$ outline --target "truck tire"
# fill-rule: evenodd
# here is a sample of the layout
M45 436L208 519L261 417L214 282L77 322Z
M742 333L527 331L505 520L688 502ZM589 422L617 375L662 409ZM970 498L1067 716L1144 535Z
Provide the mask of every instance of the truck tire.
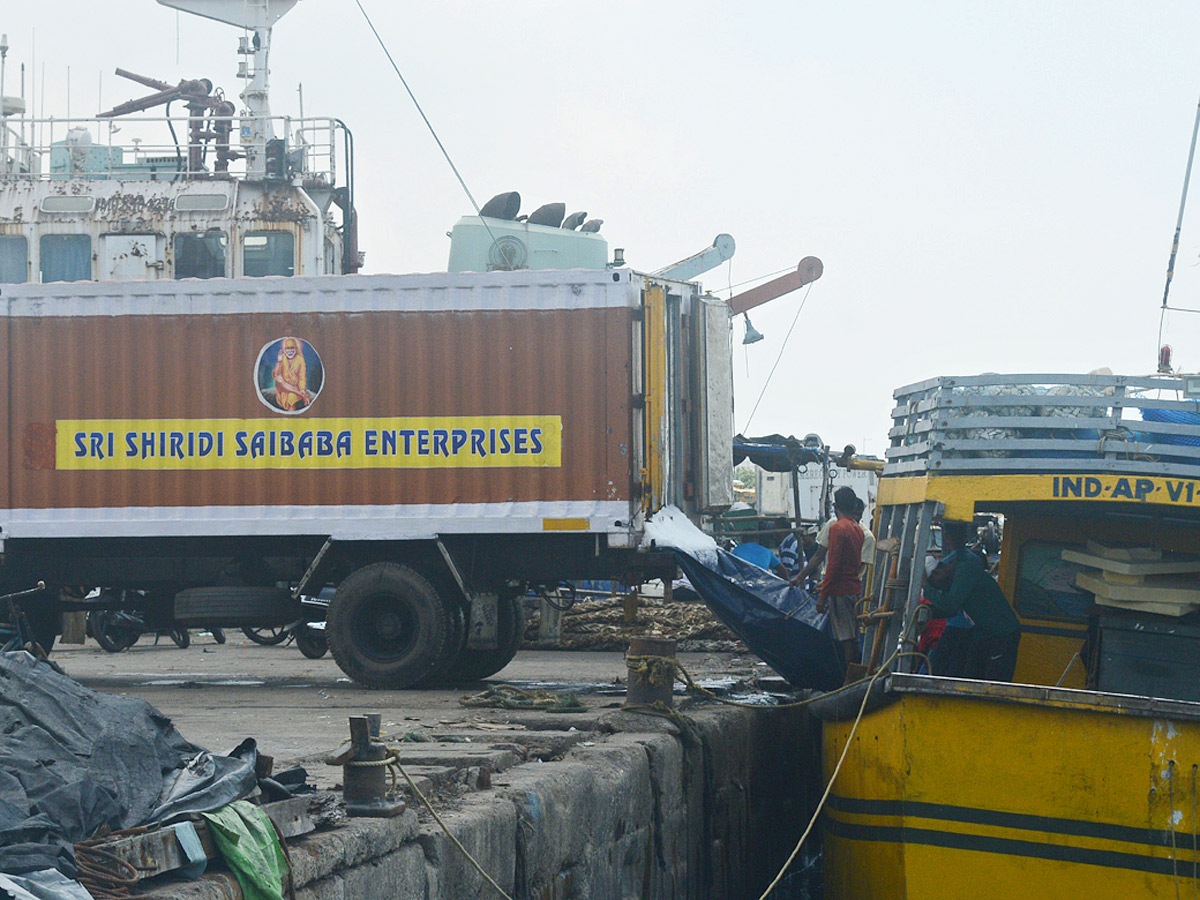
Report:
M34 610L25 609L25 614L35 642L40 646L46 655L50 654L56 638L61 631L61 612L55 608L40 607Z
M340 584L328 609L326 634L333 657L343 671L355 681L369 687L399 689L411 687L430 674L440 662L452 629L452 612L430 581L409 566L392 563L373 563L355 571Z
M496 649L481 650L463 646L451 675L454 681L477 681L488 677L504 669L515 656L524 637L525 618L523 605L519 597L500 597L497 601L498 635Z
M286 589L236 586L188 588L176 594L174 604L174 621L181 625L203 627L215 624L226 626L260 626L283 625L300 618L300 605Z
M449 604L450 619L447 640L441 657L433 670L415 686L425 688L455 680L454 670L459 656L465 646L467 625L466 613L461 604L456 602Z

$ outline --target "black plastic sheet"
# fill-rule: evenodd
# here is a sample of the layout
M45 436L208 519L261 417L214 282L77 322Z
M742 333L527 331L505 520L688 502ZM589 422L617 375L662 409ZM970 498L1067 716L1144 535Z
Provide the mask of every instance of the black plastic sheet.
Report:
M159 822L181 814L214 810L249 794L256 787L254 742L245 742L232 757L215 756L185 740L162 714L141 699L98 693L74 681L55 666L23 652L0 653L0 872L15 874L53 868L72 878L76 873L72 846L105 825L117 829Z
M717 617L759 657L795 687L832 690L842 685L844 674L836 645L824 629L825 615L817 612L814 598L803 590L750 563L722 550L716 550L715 569L682 551L674 550L681 568L695 590Z

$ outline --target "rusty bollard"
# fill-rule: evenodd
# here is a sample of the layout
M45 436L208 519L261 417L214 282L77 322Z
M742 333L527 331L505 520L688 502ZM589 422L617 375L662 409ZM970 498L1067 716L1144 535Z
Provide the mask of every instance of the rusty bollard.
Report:
M625 707L653 706L661 704L668 708L673 706L673 689L675 678L675 665L676 643L674 639L642 637L631 638L626 658L628 674Z
M389 750L380 738L381 715L376 714L349 717L350 740L326 759L326 764L343 766L344 798L348 815L362 817L393 817L405 812L406 803L399 799L390 799L387 791Z

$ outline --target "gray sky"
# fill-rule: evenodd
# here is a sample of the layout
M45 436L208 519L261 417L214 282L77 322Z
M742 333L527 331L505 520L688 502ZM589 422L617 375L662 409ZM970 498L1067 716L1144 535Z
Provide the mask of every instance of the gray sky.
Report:
M732 233L739 247L733 261L701 279L713 290L785 269L811 253L825 263L749 431L821 434L829 443L883 451L893 388L932 375L1006 371L1079 372L1102 366L1137 375L1153 369L1164 276L1200 84L1200 7L1185 2L912 2L908 3L708 2L406 2L362 0L479 203L501 190L520 190L526 210L557 199L605 220L603 232L633 266L652 270L703 248L720 232ZM450 227L470 206L351 0L303 0L275 28L272 68L273 109L294 114L301 81L306 114L340 116L355 133L362 240L370 272L444 270ZM161 7L149 0L41 0L0 5L0 26L11 42L6 93L14 95L19 62L45 64L46 113L65 114L67 65L71 67L71 113L90 114L142 92L111 74L116 65L167 80L205 76L236 95L236 30L181 14ZM766 340L736 353L738 429L743 427L803 298L803 290L751 314ZM1193 205L1184 225L1171 302L1200 310L1200 206ZM1200 370L1200 316L1176 312L1166 322L1178 364Z

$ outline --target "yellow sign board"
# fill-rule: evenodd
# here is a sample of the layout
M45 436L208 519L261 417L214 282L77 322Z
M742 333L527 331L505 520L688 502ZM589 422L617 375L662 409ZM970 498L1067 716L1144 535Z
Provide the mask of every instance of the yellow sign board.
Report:
M945 504L947 518L969 519L979 504L1029 501L1038 502L1109 502L1200 507L1200 479L1106 474L1063 473L1030 475L953 475L881 479L878 501L885 506L925 501L939 501Z
M56 423L56 468L62 470L340 469L561 467L562 424L560 416L480 416L466 417L317 418L284 420L277 418L242 419L60 420Z

